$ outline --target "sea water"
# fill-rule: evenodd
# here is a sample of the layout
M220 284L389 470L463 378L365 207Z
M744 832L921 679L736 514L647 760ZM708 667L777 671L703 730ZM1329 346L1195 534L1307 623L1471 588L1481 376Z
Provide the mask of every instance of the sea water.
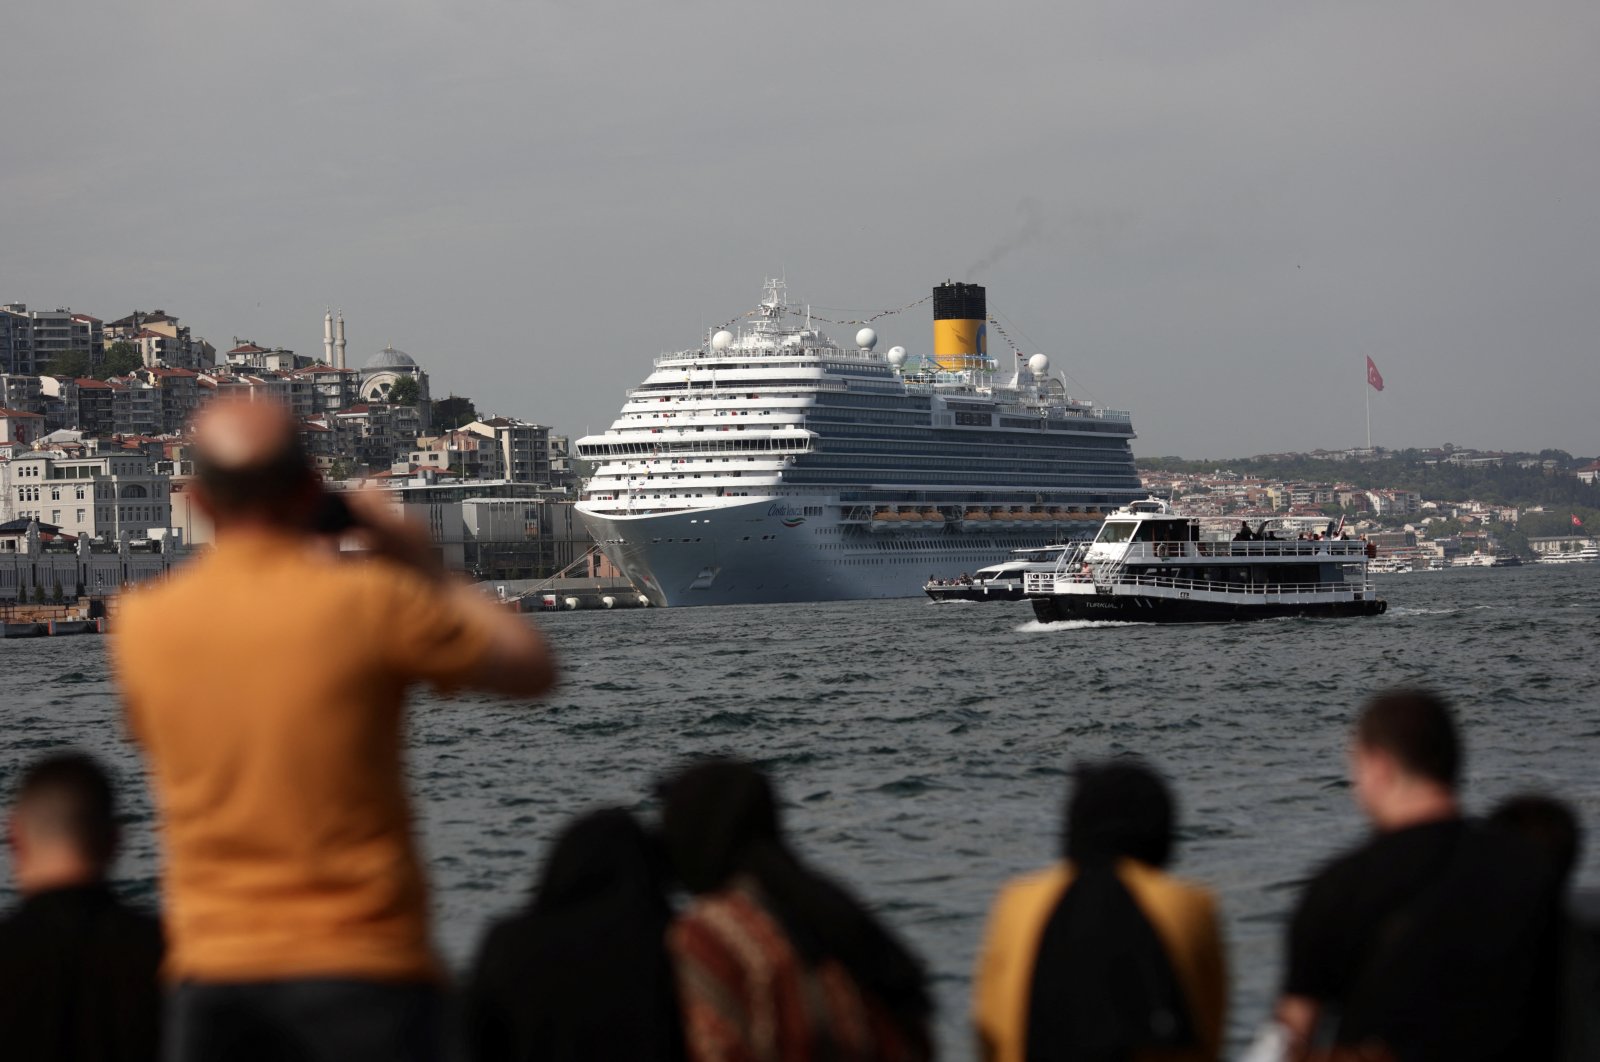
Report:
M1054 860L1070 770L1075 762L1137 753L1170 777L1181 800L1181 838L1173 871L1216 889L1226 921L1231 980L1230 1040L1237 1046L1266 1018L1281 972L1283 922L1309 873L1364 832L1346 785L1345 746L1353 709L1372 691L1402 682L1434 685L1458 706L1468 745L1465 797L1475 812L1516 791L1548 790L1573 802L1591 830L1600 827L1600 696L1595 683L1600 564L1418 573L1380 578L1391 609L1377 618L1191 626L1033 622L1027 603L933 603L922 600L551 614L535 617L560 655L563 678L558 690L536 703L418 694L411 715L410 770L443 953L459 970L490 918L524 901L548 841L573 814L615 803L652 815L651 783L691 756L725 752L758 761L777 779L791 836L804 856L852 886L926 959L935 984L944 1057L970 1058L969 977L990 898L1006 878ZM43 750L72 744L102 756L120 772L130 819L118 886L154 903L158 865L149 803L136 753L124 741L102 639L68 637L0 643L0 792ZM270 645L199 628L172 631L198 652L270 653ZM1600 844L1588 846L1579 884L1600 887Z

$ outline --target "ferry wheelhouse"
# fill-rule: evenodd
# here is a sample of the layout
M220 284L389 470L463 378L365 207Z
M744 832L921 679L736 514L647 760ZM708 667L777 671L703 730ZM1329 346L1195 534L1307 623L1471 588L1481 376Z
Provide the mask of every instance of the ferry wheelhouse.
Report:
M1040 622L1080 619L1149 622L1215 622L1281 617L1337 617L1376 615L1386 611L1386 602L1376 594L1367 572L1373 551L1366 542L1337 538L1250 538L1206 537L1197 519L1172 513L1164 503L1151 498L1119 510L1106 519L1093 541L1066 552L1052 571L1025 575L1025 589Z

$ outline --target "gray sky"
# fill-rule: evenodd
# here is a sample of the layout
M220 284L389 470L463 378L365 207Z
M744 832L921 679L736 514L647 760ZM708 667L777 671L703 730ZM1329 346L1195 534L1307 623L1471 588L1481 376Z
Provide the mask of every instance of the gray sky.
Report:
M1364 355L1374 357L1388 385L1371 403L1375 443L1600 451L1595 409L1600 389L1600 4L1537 2L808 3L261 0L121 3L65 0L7 11L0 90L10 117L0 160L0 299L111 316L161 306L224 349L234 335L318 354L324 308L343 307L355 361L390 343L418 355L442 392L574 433L605 428L658 351L690 345L709 327L754 305L764 275L786 272L792 296L828 307L870 311L908 303L948 276L979 281L1027 351L1045 350L1087 396L1134 413L1139 453L1211 456L1355 445L1363 440ZM926 351L931 329L927 306L877 323L884 342Z

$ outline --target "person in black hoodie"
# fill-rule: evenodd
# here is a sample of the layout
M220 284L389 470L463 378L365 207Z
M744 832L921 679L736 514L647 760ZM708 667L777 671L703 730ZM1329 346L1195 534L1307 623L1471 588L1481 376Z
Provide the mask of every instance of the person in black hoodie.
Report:
M752 764L714 757L690 766L662 783L662 836L677 879L693 896L669 931L669 947L678 975L689 1055L697 1061L740 1059L762 1062L925 1062L933 1053L929 1028L932 1006L924 966L857 897L798 857L782 830L778 798L767 776Z
M470 1057L478 1062L517 1062L610 1059L675 1062L685 1053L665 935L670 919L664 862L654 841L632 815L621 809L604 809L573 821L556 840L529 906L490 928L475 960L464 1002L465 1035Z
M110 890L106 879L118 845L113 787L96 761L78 752L45 757L27 770L18 788L8 824L13 880L23 902L0 922L0 1055L23 1062L142 1062L158 1058L162 1002L158 974L164 948L158 920L124 906Z

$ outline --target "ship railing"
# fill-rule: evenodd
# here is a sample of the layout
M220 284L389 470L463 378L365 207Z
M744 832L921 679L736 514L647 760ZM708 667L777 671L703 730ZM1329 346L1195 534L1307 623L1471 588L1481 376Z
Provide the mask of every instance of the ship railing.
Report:
M1286 596L1360 593L1364 595L1372 590L1371 582L1364 580L1307 583L1253 584L1178 578L1159 575L1129 575L1123 573L1113 581L1118 586L1161 588L1191 592L1195 591L1281 598ZM1075 571L1036 573L1026 573L1024 583L1025 594L1050 594L1061 584L1095 585L1099 587L1108 585L1093 568L1085 572L1080 569Z
M1290 540L1240 541L1157 542L1136 542L1129 545L1125 554L1126 560L1202 558L1327 558L1353 562L1365 559L1366 543L1356 540Z

